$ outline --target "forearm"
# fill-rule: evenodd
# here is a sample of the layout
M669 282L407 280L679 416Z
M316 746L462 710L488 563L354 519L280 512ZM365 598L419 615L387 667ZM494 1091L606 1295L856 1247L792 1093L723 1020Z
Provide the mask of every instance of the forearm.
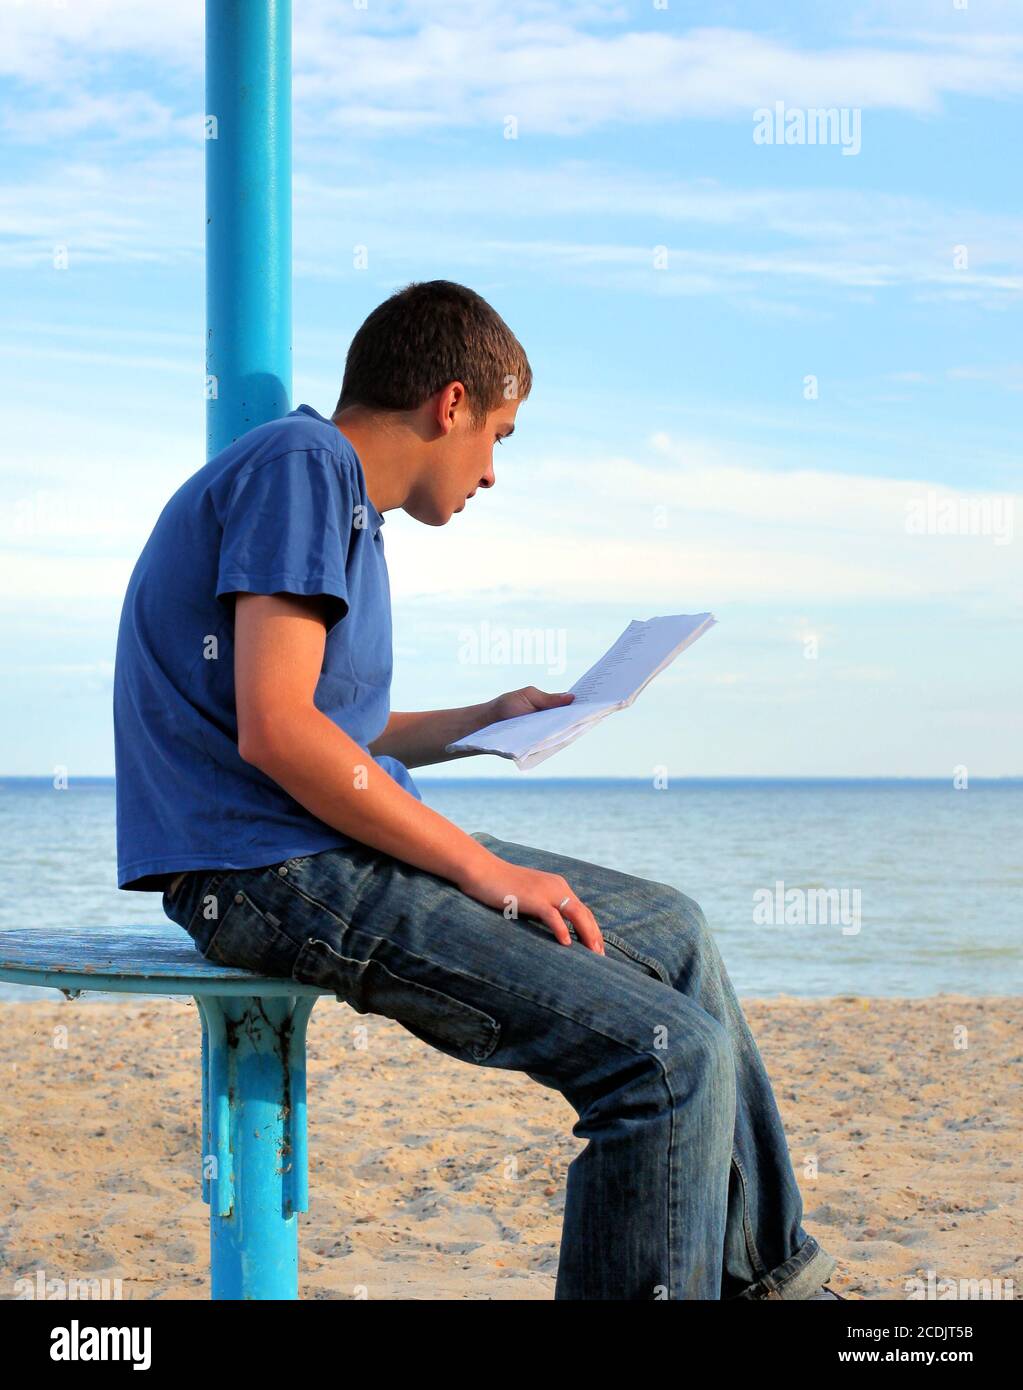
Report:
M365 750L314 706L294 713L285 724L251 737L241 756L256 766L322 821L356 840L458 884L469 874L482 872L495 857L470 836L405 790L367 755Z
M492 700L477 705L441 710L392 713L385 731L369 745L374 756L390 755L410 768L476 755L476 750L462 750L454 753L445 751L446 745L493 722Z

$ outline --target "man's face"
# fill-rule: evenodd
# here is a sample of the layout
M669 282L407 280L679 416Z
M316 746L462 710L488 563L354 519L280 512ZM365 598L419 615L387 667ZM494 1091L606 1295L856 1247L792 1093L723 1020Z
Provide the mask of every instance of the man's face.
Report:
M454 412L454 420L447 434L430 447L431 465L421 486L415 489L404 509L417 519L431 525L445 525L455 513L461 512L479 487L491 488L495 483L493 452L500 439L505 439L512 433L520 399L504 402L489 414L484 427L474 430L471 426L465 404Z

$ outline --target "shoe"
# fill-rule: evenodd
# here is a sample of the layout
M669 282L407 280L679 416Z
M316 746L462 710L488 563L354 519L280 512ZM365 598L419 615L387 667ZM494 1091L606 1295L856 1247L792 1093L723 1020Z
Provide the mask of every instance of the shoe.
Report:
M849 1301L841 1295L831 1289L825 1283L820 1290L805 1301L824 1300L834 1300Z

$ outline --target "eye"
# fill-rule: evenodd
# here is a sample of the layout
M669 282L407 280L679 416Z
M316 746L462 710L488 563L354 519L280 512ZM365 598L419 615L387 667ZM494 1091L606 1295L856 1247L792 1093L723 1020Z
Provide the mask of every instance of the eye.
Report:
M498 435L494 437L498 444L503 444L503 436Z

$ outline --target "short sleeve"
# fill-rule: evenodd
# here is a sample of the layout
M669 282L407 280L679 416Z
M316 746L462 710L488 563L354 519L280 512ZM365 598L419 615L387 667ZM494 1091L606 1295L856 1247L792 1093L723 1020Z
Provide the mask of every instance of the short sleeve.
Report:
M224 517L215 595L220 599L237 592L268 594L285 592L302 595L321 595L329 598L328 630L347 614L349 607L345 568L354 512L352 494L334 455L307 450L290 452L238 475L230 495Z

